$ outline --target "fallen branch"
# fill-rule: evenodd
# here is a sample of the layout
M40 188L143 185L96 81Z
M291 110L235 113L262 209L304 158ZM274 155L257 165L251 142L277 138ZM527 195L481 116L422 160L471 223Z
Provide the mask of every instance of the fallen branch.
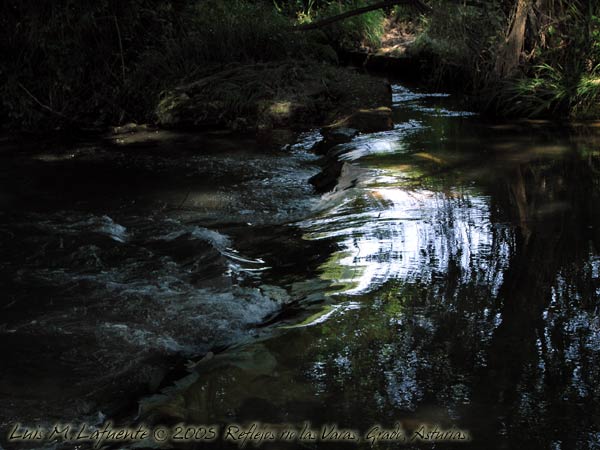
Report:
M414 6L422 12L429 12L432 10L428 5L424 4L422 0L387 0L349 11L315 22L296 26L291 29L298 31L305 31L320 28L345 19L379 9L402 4L406 4Z

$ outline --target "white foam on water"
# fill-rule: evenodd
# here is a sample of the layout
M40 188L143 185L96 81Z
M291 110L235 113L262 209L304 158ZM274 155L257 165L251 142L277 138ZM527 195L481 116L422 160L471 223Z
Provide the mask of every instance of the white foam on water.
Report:
M92 225L95 225L95 230L98 232L103 233L115 240L119 242L123 243L127 241L128 237L127 229L123 226L119 224L114 222L113 219L106 215L99 218L98 220L92 221Z
M392 104L395 106L401 106L408 103L416 103L410 106L412 110L421 112L433 116L456 117L464 117L475 116L478 114L468 111L456 111L443 108L428 107L418 104L421 101L425 99L446 98L450 96L450 94L442 93L436 93L416 92L412 91L404 86L398 85L392 85Z
M48 218L37 221L35 225L45 231L49 231L54 234L75 236L87 232L106 236L117 242L122 243L127 242L130 236L126 227L114 221L110 216L106 215L99 216L97 215L80 213L75 211L63 211L54 214Z
M143 321L129 320L123 323L113 321L103 323L98 333L100 338L122 340L141 351L152 350L170 354L183 354L189 356L208 350L211 346L230 343L240 338L248 332L248 328L259 323L281 307L281 300L271 298L261 289L237 287L227 293L201 289L183 294L165 296L161 301L156 302L156 291L146 308L152 307L156 309L155 313L148 313Z
M444 93L419 93L412 91L406 87L401 85L394 84L392 87L392 103L395 105L406 102L410 102L426 98L445 98L450 96L450 94Z
M157 239L167 241L172 241L186 235L196 239L203 240L211 244L218 249L223 250L227 248L231 245L231 241L229 237L213 230L198 226L184 226L184 227L168 233L160 235Z

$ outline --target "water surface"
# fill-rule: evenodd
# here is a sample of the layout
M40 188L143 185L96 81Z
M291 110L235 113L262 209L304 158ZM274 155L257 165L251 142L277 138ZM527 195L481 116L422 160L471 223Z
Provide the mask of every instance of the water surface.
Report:
M86 393L108 379L107 394L121 390L139 410L126 417L147 423L262 423L321 426L332 423L362 433L375 424L412 430L422 425L468 431L471 443L421 443L431 448L600 449L600 322L598 306L600 291L600 140L595 132L533 122L491 123L458 108L456 100L444 94L425 93L396 84L393 91L395 130L358 137L331 150L345 163L334 191L315 195L307 180L319 170L317 158L308 151L319 135L301 135L297 145L268 147L249 142L191 138L148 146L23 152L20 158L9 158L3 170L2 235L3 308L0 342L8 364L1 369L0 394L11 407L3 422L30 416L33 407L51 416L103 417L121 409ZM355 443L263 443L263 448L356 448ZM380 442L376 448L411 447Z
M333 150L345 162L337 188L322 197L319 212L297 223L307 241L338 244L315 277L302 280L302 286L327 282L322 307L306 306L313 314L284 316L278 334L200 362L193 373L175 387L142 403L142 417L165 422L182 420L192 423L291 423L298 427L307 419L316 430L329 423L363 433L376 423L392 430L398 423L409 432L425 426L468 431L471 443L419 443L433 448L537 448L542 449L598 448L600 441L599 389L600 325L598 302L600 292L598 138L594 133L575 132L542 122L490 123L470 113L458 110L453 99L445 95L416 93L403 86L394 86L396 126L392 131L362 136ZM354 448L356 443L295 443L310 447ZM376 448L400 448L418 444L378 443Z

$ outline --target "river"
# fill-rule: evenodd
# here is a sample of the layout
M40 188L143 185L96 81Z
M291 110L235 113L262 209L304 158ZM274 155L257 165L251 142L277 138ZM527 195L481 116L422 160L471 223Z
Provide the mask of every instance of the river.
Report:
M4 430L15 422L43 424L70 421L98 424L108 418L136 424L288 424L292 427L335 425L361 435L360 447L391 448L574 449L600 449L600 138L593 128L574 129L544 122L491 122L461 109L455 97L393 85L394 130L361 136L332 150L344 164L336 188L317 195L308 180L320 171L320 159L310 151L319 138L318 131L300 134L291 146L212 134L198 135L151 131L122 139L18 144L2 141L0 180L1 317L0 422ZM364 435L372 427L453 431L469 436L469 442L371 442ZM262 448L357 448L356 442L305 441L262 443ZM213 442L214 448L237 444Z

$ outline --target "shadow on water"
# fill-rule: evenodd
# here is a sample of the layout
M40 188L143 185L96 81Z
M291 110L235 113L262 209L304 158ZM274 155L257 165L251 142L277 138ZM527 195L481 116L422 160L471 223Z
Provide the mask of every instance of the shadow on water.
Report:
M331 423L363 433L375 423L391 429L398 422L408 432L423 426L469 431L471 443L438 442L434 448L590 449L599 447L600 318L598 301L600 290L599 137L554 129L551 124L517 123L494 124L452 109L452 99L442 95L416 93L397 85L394 90L397 126L393 131L360 137L336 150L345 164L336 190L322 197L321 212L298 223L308 241L334 240L339 246L321 266L319 276L303 284L327 281L328 305L301 323L283 323L276 335L199 361L190 375L171 388L142 402L141 419L156 423L290 423L300 428L308 420L317 429ZM288 446L354 448L353 443L295 443ZM375 448L399 448L405 444L378 442ZM264 443L262 448L280 448L283 444Z

